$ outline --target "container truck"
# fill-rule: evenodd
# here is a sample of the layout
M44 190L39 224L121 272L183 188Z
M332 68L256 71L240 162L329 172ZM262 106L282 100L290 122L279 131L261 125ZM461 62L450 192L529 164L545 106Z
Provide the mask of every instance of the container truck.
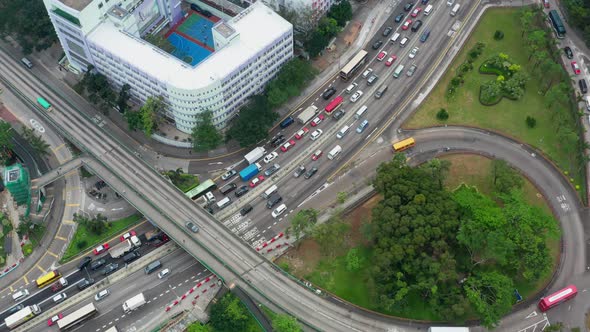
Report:
M311 120L318 113L318 109L315 105L311 105L303 111L297 116L297 120L301 123L304 124Z
M254 163L256 164L252 164L245 168L239 173L242 180L247 181L249 180L257 174L259 173L262 168L260 164L258 163Z
M66 279L62 277L55 283L51 286L52 291L55 292L56 292L60 290L64 287L68 285L68 283Z
M248 164L252 164L259 160L261 158L266 154L266 150L262 147L256 147L256 148L247 154L244 157Z
M125 313L129 313L128 312L136 309L142 306L146 303L146 300L143 293L140 293L124 302L122 306Z
M129 238L126 240L112 247L109 251L111 257L113 258L117 258L121 257L126 253L135 247L134 246Z
M28 306L24 308L10 316L5 319L5 323L7 328L12 329L22 324L31 319L42 312L38 305L34 304L35 305Z

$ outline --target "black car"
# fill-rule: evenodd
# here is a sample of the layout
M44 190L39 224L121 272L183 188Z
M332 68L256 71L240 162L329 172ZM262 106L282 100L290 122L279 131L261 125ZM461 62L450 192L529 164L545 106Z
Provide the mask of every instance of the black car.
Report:
M106 260L103 258L97 260L92 262L90 265L91 270L96 270L101 267L105 264L106 264Z
M333 118L336 120L338 120L344 116L345 114L344 110L338 110L338 111L334 113Z
M573 59L573 52L570 47L565 47L564 50L565 53L567 58L569 59Z
M413 2L409 2L404 6L404 10L407 12L408 12L413 8L414 4Z
M294 175L295 178L297 178L303 174L306 170L306 167L304 165L300 165L296 170L293 175Z
M124 256L123 259L125 263L129 263L135 260L141 256L141 254L137 251L132 251L132 252Z
M277 147L281 145L286 139L284 138L282 134L277 137L278 138L273 139L271 144L273 147Z
M19 304L9 309L6 313L9 315L11 315L23 309L25 307L21 304Z
M273 208L274 206L282 201L282 198L279 194L275 193L268 198L266 206L269 209Z
M110 263L103 269L102 274L106 276L114 272L118 269L118 264L114 263Z
M244 216L251 211L252 211L253 207L249 204L245 205L240 211L240 213L243 217Z
M420 38L420 40L422 43L427 42L425 41L429 38L430 32L429 28L428 30L424 31Z
M386 37L387 36L392 32L393 28L391 27L387 27L387 29L386 27L382 33L382 35Z
M246 186L244 185L237 189L234 194L235 194L236 197L240 197L246 194L249 190L248 186Z
M411 28L411 31L414 32L418 31L418 30L421 26L424 23L420 20L416 20L418 21L415 21Z
M401 13L399 14L395 17L395 21L396 23L400 23L404 18L406 14L405 13Z
M580 89L583 94L586 94L588 91L587 85L585 79L580 79L578 83L579 83L579 85Z
M383 42L384 41L379 40L375 42L374 42L372 46L373 49L376 50L382 46Z
M86 279L86 278L84 279L76 286L80 289L78 290L83 290L87 288L93 284L94 284L94 279Z
M235 190L237 187L238 186L234 183L230 183L225 186L221 188L220 187L220 192L224 195L226 195L233 190Z
M424 5L428 4L429 0L423 0L420 2Z
M335 94L336 90L334 87L330 87L322 93L322 98L326 100L327 100L332 96Z
M317 167L313 167L313 168L309 170L309 171L305 173L304 178L307 179L311 178L318 170L318 168Z
M80 262L78 266L79 270L83 270L85 268L92 262L92 258L88 256L85 256Z

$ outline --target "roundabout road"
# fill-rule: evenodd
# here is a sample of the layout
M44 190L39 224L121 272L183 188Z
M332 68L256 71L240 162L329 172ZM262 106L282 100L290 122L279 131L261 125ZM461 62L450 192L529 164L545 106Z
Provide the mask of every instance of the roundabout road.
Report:
M562 249L561 262L552 282L545 291L543 295L550 293L572 283L577 285L580 293L574 300L550 310L546 313L551 322L562 322L571 327L584 327L585 314L590 304L590 297L585 289L590 286L590 278L587 272L590 265L587 261L586 244L587 238L583 222L588 219L588 211L581 203L574 189L556 167L533 148L492 132L469 128L448 126L402 132L416 139L417 144L409 154L411 162L425 161L443 153L453 153L468 152L505 160L527 177L545 197L555 216L559 220L562 233ZM530 305L521 307L503 319L499 329L517 331L528 325L526 316L542 317L536 306L537 299L533 299Z

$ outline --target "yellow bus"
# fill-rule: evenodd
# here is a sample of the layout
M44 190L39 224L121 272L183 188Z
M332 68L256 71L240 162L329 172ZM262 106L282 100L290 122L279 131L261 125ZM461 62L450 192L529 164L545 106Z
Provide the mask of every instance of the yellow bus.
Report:
M412 147L415 145L415 141L414 138L411 137L395 143L393 143L393 149L396 153L397 152L403 151Z
M54 270L42 276L36 280L36 283L39 288L45 287L61 277L61 274L56 270Z

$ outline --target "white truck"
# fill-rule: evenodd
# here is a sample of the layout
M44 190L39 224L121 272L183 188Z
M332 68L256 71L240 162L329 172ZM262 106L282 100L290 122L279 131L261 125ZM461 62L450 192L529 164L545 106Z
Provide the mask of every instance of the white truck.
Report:
M140 293L129 299L123 303L122 307L125 313L127 313L138 308L142 306L147 302L143 293Z
M428 332L469 332L469 328L467 327L430 327L428 330Z
M266 150L262 147L256 147L256 148L247 154L244 157L248 164L252 164L259 160L261 158L266 154Z
M130 239L128 239L116 245L109 249L110 256L113 258L117 258L121 257L134 248L134 246Z
M11 329L16 327L20 325L41 313L40 307L36 304L28 306L13 314L13 315L9 316L4 320L7 328Z
M301 123L304 124L311 120L318 113L318 109L315 105L311 105L303 111L297 116L297 120Z

